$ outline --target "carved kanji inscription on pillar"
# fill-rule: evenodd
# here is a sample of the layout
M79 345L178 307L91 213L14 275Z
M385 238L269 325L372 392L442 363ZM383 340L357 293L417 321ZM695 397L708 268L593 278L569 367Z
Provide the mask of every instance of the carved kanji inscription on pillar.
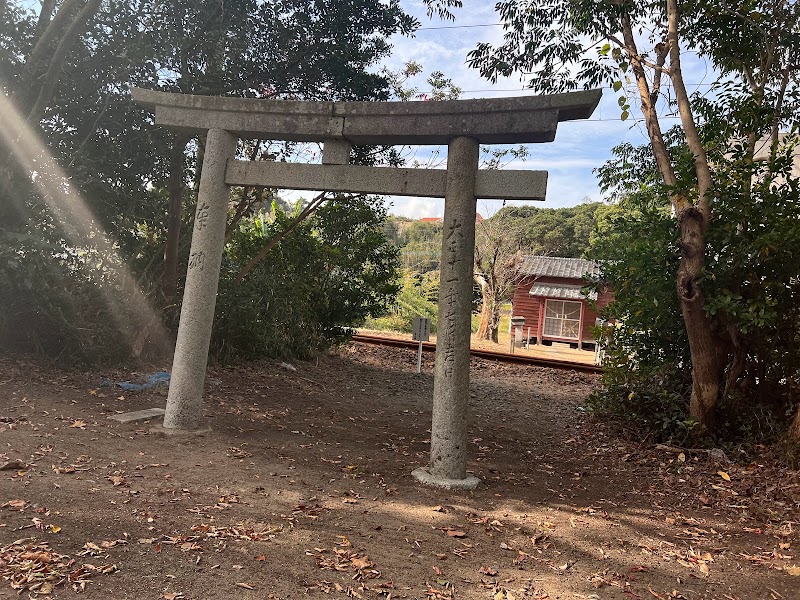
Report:
M190 255L188 266L189 269L193 269L198 268L201 272L204 268L205 258L205 253L201 251L196 252L192 252Z
M197 211L196 209L195 226L198 231L202 231L208 224L210 209L210 207L207 202L198 202Z

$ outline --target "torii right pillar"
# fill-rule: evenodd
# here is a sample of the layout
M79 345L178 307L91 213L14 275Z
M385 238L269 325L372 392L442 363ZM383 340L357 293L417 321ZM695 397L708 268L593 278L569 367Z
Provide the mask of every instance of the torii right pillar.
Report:
M447 173L440 268L440 278L432 424L431 431L431 456L429 466L413 470L414 477L424 484L451 489L472 490L481 482L477 477L466 475L467 449L472 288L473 284L476 208L475 184L479 155L479 141L470 137L456 137L448 143Z

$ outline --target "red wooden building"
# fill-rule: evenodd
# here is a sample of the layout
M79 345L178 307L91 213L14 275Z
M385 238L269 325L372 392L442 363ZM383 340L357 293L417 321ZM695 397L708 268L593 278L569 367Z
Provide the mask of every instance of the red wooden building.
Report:
M591 307L582 291L588 279L599 274L599 266L593 261L582 259L542 256L525 256L520 271L520 279L516 287L512 303L512 317L524 317L523 333L526 337L530 330L530 342L548 344L554 341L571 343L581 347L585 344L595 344L592 328L596 324L597 312L613 300L613 292L606 290L598 295L592 291L588 297L596 303L597 311Z

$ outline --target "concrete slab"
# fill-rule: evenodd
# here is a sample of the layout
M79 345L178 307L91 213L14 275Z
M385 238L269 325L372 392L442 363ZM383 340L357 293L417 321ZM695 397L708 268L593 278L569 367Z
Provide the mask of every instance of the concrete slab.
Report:
M449 479L437 477L431 474L427 468L419 468L412 471L412 474L417 481L425 485L451 490L457 490L470 491L475 489L482 482L478 477L468 475L463 479Z
M108 417L110 420L114 420L123 423L131 422L149 419L162 416L165 414L165 409L154 407L155 408L146 409L118 414Z
M150 430L151 433L168 437L183 438L201 437L209 434L212 430L210 427L193 429L188 429L166 428L161 425L155 425Z

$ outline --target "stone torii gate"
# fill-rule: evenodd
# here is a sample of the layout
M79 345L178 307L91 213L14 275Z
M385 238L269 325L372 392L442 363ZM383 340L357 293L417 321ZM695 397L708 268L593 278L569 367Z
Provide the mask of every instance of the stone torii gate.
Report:
M476 198L544 200L547 171L478 170L479 144L543 143L553 141L559 121L589 118L600 100L601 90L539 96L430 102L299 102L173 94L133 88L133 100L155 110L156 124L207 136L188 267L164 423L166 430L192 430L198 428L224 240L230 186L253 186L324 191L436 197L445 198L438 315L439 328L436 351L430 464L413 472L422 483L453 489L473 489L480 481L466 473L467 417L469 390L470 333L475 233ZM348 164L352 144L413 145L448 144L447 170L356 166ZM237 138L322 142L322 165L234 160Z

